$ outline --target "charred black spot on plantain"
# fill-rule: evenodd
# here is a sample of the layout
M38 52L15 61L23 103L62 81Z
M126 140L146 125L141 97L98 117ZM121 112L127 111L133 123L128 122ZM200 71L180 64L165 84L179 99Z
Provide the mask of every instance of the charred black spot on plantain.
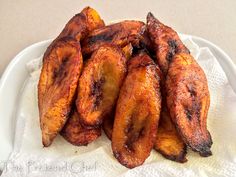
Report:
M135 132L129 133L127 141L125 143L126 148L131 151L134 151L134 144L137 140L143 136L144 136L144 132L145 128L143 126L139 131Z
M124 130L126 135L127 135L127 139L125 143L125 146L128 151L132 151L133 153L134 149L134 144L137 140L145 135L145 122L143 121L138 123L142 125L138 130L135 130L135 126L133 122L135 118L135 117L133 114L130 119L130 123L129 121L127 128ZM147 118L149 116L148 114ZM145 118L144 120L146 120Z
M211 156L212 154L211 150L210 149L210 148L213 143L211 138L211 136L208 140L196 146L196 151L198 151L200 155L200 156L205 157Z
M199 122L200 122L200 115L201 107L201 103L197 100L193 100L193 110L195 110L195 114Z
M200 115L201 105L197 99L196 101L193 97L192 102L192 104L184 108L184 111L188 119L191 121L193 117L195 117L199 120L197 121L201 121L198 119L200 119Z
M117 36L115 35L119 32L118 30L114 30L110 32L107 32L105 29L104 32L100 33L100 34L88 37L88 45L94 45L94 43L102 41L100 42L109 42L113 40L114 36Z
M68 73L67 72L65 69L66 67L66 65L70 57L71 56L66 56L68 57L64 57L61 62L58 68L54 70L53 71L53 80L56 80L58 77L60 82L61 80L61 78L66 77Z
M191 98L191 102L192 104L186 107L185 108L185 113L188 119L191 120L193 115L195 115L197 118L199 122L200 120L198 119L200 119L201 103L196 99L197 93L195 88L193 84L192 85L191 83L186 86Z
M194 86L192 84L188 84L190 85L187 85L188 92L189 92L191 97L195 97L197 93L196 92Z
M188 109L190 108L185 108L185 113L188 119L191 120L192 118L192 110Z
M90 95L93 97L95 97L94 103L93 104L93 108L96 109L99 105L102 99L103 95L102 91L102 87L105 82L105 78L101 77L103 78L100 78L99 80L92 82L91 87L91 91Z
M169 49L166 56L167 61L171 62L174 55L178 52L178 48L177 41L175 40L169 40L167 41L169 48Z

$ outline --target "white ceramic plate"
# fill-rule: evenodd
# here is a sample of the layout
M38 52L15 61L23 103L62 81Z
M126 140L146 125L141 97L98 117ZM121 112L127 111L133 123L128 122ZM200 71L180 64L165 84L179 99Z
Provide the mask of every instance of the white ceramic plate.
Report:
M5 162L8 158L13 148L13 144L15 131L15 114L17 109L18 103L18 99L21 94L21 89L23 88L25 80L29 77L28 72L26 68L26 63L33 59L38 57L43 54L49 44L50 44L51 40L47 40L32 45L28 47L19 53L11 62L6 69L1 79L0 84L0 143L0 162ZM199 45L199 47L208 47L212 52L217 59L220 64L225 72L228 79L235 93L236 93L236 84L235 80L236 76L236 67L231 60L227 54L218 47L210 42L204 39L195 36L191 36L193 41ZM3 163L0 163L0 170L3 166ZM189 35L181 35L183 38Z

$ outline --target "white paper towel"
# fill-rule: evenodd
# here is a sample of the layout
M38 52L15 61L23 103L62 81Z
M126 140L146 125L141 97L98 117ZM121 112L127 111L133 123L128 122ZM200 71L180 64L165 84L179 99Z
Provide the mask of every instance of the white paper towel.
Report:
M8 162L5 163L5 168L2 175L4 177L11 177L15 176L26 177L51 177L77 176L84 177L112 177L116 176L129 177L176 176L182 177L185 176L236 176L236 97L228 83L226 76L215 58L208 48L200 48L189 38L182 39L205 72L207 76L211 97L211 103L208 118L208 128L211 133L213 141L212 151L213 155L206 158L201 157L196 153L189 150L187 156L189 162L182 164L173 162L162 157L160 154L153 150L150 156L142 166L130 170L119 164L113 156L110 143L104 134L94 142L86 146L79 147L71 145L58 135L51 146L47 148L43 148L41 141L41 133L39 125L39 121L37 101L37 85L40 72L40 68L41 58L33 60L26 65L29 70L29 77L22 92L17 111L17 123L14 150L11 155Z

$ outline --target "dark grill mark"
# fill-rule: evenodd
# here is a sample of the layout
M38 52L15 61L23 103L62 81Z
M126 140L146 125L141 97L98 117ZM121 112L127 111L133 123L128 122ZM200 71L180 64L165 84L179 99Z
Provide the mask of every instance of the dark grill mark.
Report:
M108 31L105 30L105 31L97 35L88 37L88 45L92 45L97 42L101 41L104 42L108 42L112 41L114 37L119 31L118 30L110 31L112 32Z
M178 52L178 48L177 41L175 40L170 40L167 42L169 46L169 49L166 56L167 61L171 62L174 55Z
M102 91L102 87L105 82L105 79L104 78L100 78L98 81L94 81L91 86L91 96L94 97L95 97L94 106L93 104L94 108L95 110L99 105L102 99L103 95Z

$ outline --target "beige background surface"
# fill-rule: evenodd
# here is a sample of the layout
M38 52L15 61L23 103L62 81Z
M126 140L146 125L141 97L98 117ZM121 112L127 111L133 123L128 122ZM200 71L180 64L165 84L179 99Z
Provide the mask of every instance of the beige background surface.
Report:
M65 24L73 15L77 13L83 8L88 5L98 10L103 19L107 22L118 19L132 19L136 18L145 19L147 12L152 11L160 20L176 29L179 32L199 36L211 41L221 47L232 59L236 64L236 0L138 0L134 1L116 0L52 0L42 0L38 1L34 0L0 0L0 76L7 65L16 54L26 47L36 42L51 38L55 38L62 29Z

